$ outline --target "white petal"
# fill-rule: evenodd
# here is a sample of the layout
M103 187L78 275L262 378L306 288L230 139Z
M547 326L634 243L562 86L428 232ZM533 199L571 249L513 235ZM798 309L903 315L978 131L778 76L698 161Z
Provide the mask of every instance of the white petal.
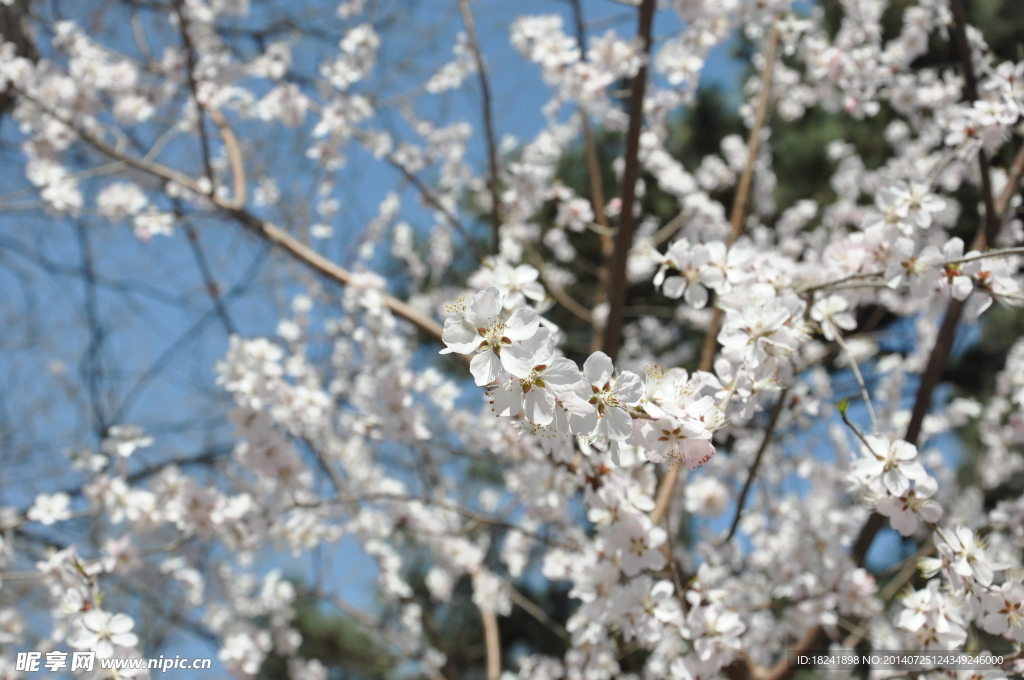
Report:
M501 373L501 362L494 352L489 349L479 354L472 359L470 369L475 381L478 386L482 386L487 385L497 380Z
M531 375L536 364L535 357L535 352L532 348L522 345L503 346L500 356L501 365L511 374L521 379L525 379Z
M506 381L492 392L493 406L496 415L501 416L514 416L522 410L523 404L523 394L522 389L519 383L514 381Z
M687 287L687 283L686 279L680 276L672 276L667 278L664 282L662 290L664 295L671 299L677 299L682 296L684 291Z
M621 441L629 438L632 432L632 419L627 412L623 409L612 407L606 409L604 416L602 420L604 433L609 439Z
M605 383L609 382L614 368L612 361L605 353L599 351L592 354L585 362L583 372L588 382L593 385L603 386Z
M540 324L540 320L538 314L532 309L523 307L515 311L505 325L504 335L510 339L516 341L523 341L532 337L537 331Z
M590 412L585 414L579 414L570 412L569 421L572 434L584 436L590 435L594 432L599 422L599 418L595 409Z
M492 287L476 293L465 311L466 320L474 327L490 327L496 319L501 308L500 294L496 288Z
M573 361L564 357L560 357L553 360L549 366L543 371L542 376L545 382L555 386L563 386L568 387L580 382L583 379L579 369Z
M627 371L620 374L616 380L613 392L617 399L622 403L631 406L638 404L642 398L644 389L642 381L636 374Z
M686 289L684 296L684 301L696 309L701 309L705 307L708 301L709 296L706 288L699 284L691 284Z
M447 317L442 334L442 341L453 351L459 353L470 353L478 346L482 339L477 330L461 315Z
M554 395L550 390L544 389L534 388L524 397L526 418L537 425L543 426L550 424L553 419L554 415L555 400Z

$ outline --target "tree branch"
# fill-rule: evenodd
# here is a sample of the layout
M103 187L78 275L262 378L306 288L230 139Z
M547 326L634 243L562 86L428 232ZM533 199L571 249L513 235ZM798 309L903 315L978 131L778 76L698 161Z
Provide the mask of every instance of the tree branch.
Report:
M493 252L497 254L500 244L500 228L502 223L499 178L498 154L493 121L492 98L484 61L476 31L473 16L469 6L469 0L458 0L459 7L466 30L470 49L475 63L482 95L482 113L488 152L489 178L488 183L491 196L491 216L493 239Z
M500 640L497 618L493 611L485 607L480 607L485 636L486 654L487 680L499 680L502 666Z
M741 519L746 500L764 454L767 449L784 406L789 387L782 390L770 417L760 446L749 471L748 476L737 502L736 513L724 543L728 543L733 537Z
M599 233L602 256L602 263L597 272L598 282L592 308L596 308L607 300L609 270L608 265L614 251L615 245L607 215L602 174L596 144L588 113L581 105L580 112L591 204L595 215L595 221L602 229ZM582 60L586 62L586 29L580 0L572 0L576 37ZM587 320L592 326L591 352L601 349L603 338L603 328L601 320L588 312Z
M249 230L292 256L315 271L343 285L351 285L353 276L349 271L329 260L282 229L257 217L243 208L234 206L234 202L215 196L208 197L220 211L236 220ZM125 153L87 131L72 121L58 114L44 104L27 93L21 94L44 110L47 114L73 130L84 141L102 153L131 167L168 181L174 182L195 193L207 196L190 176L151 160L139 159ZM381 297L386 307L397 316L411 323L432 338L439 341L443 330L441 324L415 309L407 303L384 293Z
M657 0L643 0L639 9L637 34L641 42L641 56L644 61L631 83L629 109L629 125L627 133L619 225L609 269L608 286L609 313L604 328L602 349L614 362L620 345L627 284L626 273L627 256L632 244L634 221L633 211L636 195L636 184L640 174L639 143L643 120L643 107L647 76L647 62L650 54L653 17Z

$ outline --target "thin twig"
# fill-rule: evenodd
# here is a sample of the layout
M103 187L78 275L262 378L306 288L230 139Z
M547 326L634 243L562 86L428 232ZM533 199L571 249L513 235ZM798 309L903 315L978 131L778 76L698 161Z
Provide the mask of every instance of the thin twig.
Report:
M198 233L190 222L184 220L184 227L191 250L204 281L204 285L213 303L219 317L228 335L237 335L237 327L232 319L220 293L220 288L214 277L208 261L199 241Z
M203 163L206 175L211 183L209 193L214 193L216 189L216 183L212 165L209 141L205 128L205 108L199 98L197 82L195 78L195 50L188 32L189 26L189 20L184 10L182 0L175 0L174 7L179 20L181 35L182 48L186 57L186 73L190 90L197 107L197 130L200 138Z
M603 179L597 147L588 113L582 105L579 112L583 136L591 203L597 224L601 229L596 231L600 236L602 263L598 270L598 284L596 289L592 308L596 308L607 300L608 274L608 265L615 246L606 212L606 201L604 193ZM582 60L586 63L586 30L581 1L572 0L576 37ZM601 349L603 327L601 317L587 313L592 327L591 352Z
M469 46L475 62L482 98L482 113L488 152L489 177L488 182L491 198L491 217L493 238L492 251L497 254L500 246L500 228L502 223L499 178L498 155L492 111L492 98L484 61L476 31L475 24L468 0L457 0L466 30Z
M517 590L511 583L506 583L506 589L511 600L536 620L543 625L560 638L568 642L572 641L570 635L562 625L552 619L546 612L524 595Z
M780 415L783 410L788 391L788 387L781 391L768 423L760 446L750 469L745 483L737 502L736 513L724 543L728 543L733 537L739 525L748 495L764 454L767 449L772 437Z

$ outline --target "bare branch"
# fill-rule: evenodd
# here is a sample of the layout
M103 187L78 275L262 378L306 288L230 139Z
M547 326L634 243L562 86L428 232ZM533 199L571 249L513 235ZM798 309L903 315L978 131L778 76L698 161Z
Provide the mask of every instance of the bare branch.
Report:
M476 31L475 24L468 0L458 0L460 10L467 34L468 41L475 63L481 90L483 122L487 144L488 154L489 176L488 182L491 196L491 216L493 239L493 252L497 253L500 245L500 228L502 223L499 178L498 153L495 135L492 108L492 98L485 65Z
M779 418L785 404L788 388L784 388L780 394L771 415L759 448L749 471L747 478L737 502L736 513L724 542L726 543L732 539L740 522L748 495L764 454L770 442Z
M641 42L641 56L644 62L633 79L630 90L629 113L630 118L625 147L625 160L618 231L613 254L609 267L608 290L609 311L603 334L602 349L614 362L620 345L627 284L626 267L628 253L632 246L634 220L633 211L636 195L636 184L640 174L639 143L643 120L643 108L647 77L647 61L650 53L654 11L656 6L656 0L643 0L639 8L637 34Z

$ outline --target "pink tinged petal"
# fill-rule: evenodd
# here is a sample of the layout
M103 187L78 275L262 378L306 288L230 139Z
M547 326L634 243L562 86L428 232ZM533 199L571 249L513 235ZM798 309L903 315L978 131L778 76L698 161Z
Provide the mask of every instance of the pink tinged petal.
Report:
M554 417L555 400L554 395L550 390L546 389L534 388L524 396L524 407L526 418L535 424L540 426L544 426L550 424Z
M560 357L553 360L542 373L542 377L545 382L554 386L560 386L569 387L579 383L583 379L579 369L573 361L564 357Z
M623 409L615 407L611 407L606 409L604 416L601 420L603 424L604 433L609 439L613 440L622 441L630 437L632 430L632 420L628 413Z
M716 452L715 448L711 443L711 439L689 439L684 441L682 448L683 457L689 469L694 470L704 465Z
M497 380L501 374L501 360L496 356L494 352L488 349L474 356L471 362L470 369L475 381L475 385L482 386L487 385Z
M897 530L904 537L912 535L917 528L918 524L917 518L913 513L907 512L898 512L890 517L890 523L893 529Z
M520 308L514 312L505 325L504 335L514 341L524 341L532 337L539 330L540 320L538 315L533 309L527 308Z
M664 283L662 290L664 295L671 299L677 299L682 296L687 286L687 282L686 279L680 276L673 276L667 278Z
M614 367L612 361L605 353L599 351L594 353L586 360L583 370L585 377L590 384L601 386L610 381Z
M625 405L634 406L639 403L643 396L643 384L638 375L627 371L620 374L616 380L613 392L616 398Z
M705 307L709 298L708 290L699 284L692 284L687 287L684 296L684 301L696 309L701 309Z
M898 508L899 500L890 496L881 497L877 502L876 509L878 513L886 517L891 517L898 512Z

